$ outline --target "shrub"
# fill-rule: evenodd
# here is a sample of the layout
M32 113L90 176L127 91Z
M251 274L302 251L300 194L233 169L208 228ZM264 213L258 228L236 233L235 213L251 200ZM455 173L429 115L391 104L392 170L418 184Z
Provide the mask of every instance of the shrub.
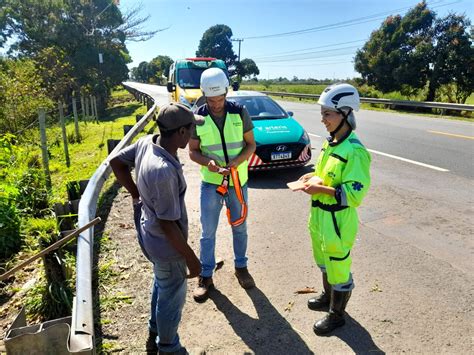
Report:
M360 96L363 97L374 98L378 98L383 97L381 93L373 87L366 84L365 84L363 85L362 85L357 88Z
M12 256L14 253L18 252L21 246L22 242L20 231L21 226L19 213L13 200L0 195L0 260L5 260Z
M56 237L54 237L58 235L58 228L56 220L53 216L49 218L26 218L22 224L22 233L25 237L25 243L30 249L37 250L43 249L51 244L56 241Z
M44 175L42 170L32 167L25 171L15 185L18 191L17 204L18 209L20 209L22 213L30 215L34 217L39 217L43 216L49 211L48 206L49 206L48 193L45 183Z

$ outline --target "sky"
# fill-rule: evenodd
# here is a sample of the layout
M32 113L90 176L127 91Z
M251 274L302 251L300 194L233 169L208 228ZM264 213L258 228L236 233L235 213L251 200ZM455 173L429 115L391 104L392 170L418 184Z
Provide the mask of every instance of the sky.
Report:
M141 61L149 61L159 55L166 55L175 60L194 56L204 31L217 24L229 25L233 33L233 39L242 39L240 51L241 59L249 58L255 61L260 71L259 79L286 78L344 79L360 76L353 68L353 59L357 50L368 40L372 31L377 30L387 16L398 14L403 15L419 2L415 0L398 0L394 1L374 0L238 0L232 1L198 0L120 0L120 8L123 13L137 6L141 6L140 17L150 16L149 20L141 26L143 30L164 30L159 32L150 40L143 42L126 42L133 61L128 68L136 67ZM427 0L428 7L436 12L439 17L445 16L449 13L464 14L473 22L474 0ZM233 41L234 52L238 55L239 42Z

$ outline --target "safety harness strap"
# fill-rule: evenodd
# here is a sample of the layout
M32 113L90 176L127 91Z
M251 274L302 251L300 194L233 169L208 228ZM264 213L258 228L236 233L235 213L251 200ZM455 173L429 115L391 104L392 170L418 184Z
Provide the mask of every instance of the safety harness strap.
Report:
M335 205L324 204L317 200L313 200L312 203L312 207L317 208L319 208L325 211L331 212L335 212L343 210L347 208L348 208L348 206L344 206L333 204Z
M229 205L227 204L228 192L229 180L229 176L224 176L221 185L217 186L216 192L223 197L226 204L227 210L226 214L230 225L235 227L240 225L244 223L246 219L248 211L247 204L243 192L242 186L241 186L237 169L231 166L230 171L231 172L230 177L232 178L234 185L234 189L237 197L241 206L241 210L240 215L236 220L232 221Z

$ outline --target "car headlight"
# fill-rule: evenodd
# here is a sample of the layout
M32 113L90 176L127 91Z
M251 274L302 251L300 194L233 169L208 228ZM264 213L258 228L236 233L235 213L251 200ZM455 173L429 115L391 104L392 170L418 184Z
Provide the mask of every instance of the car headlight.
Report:
M179 98L179 100L180 102L188 107L191 107L192 106L188 100L184 97L185 96L181 94Z
M299 140L299 142L306 143L306 144L309 143L310 139L309 136L305 130L304 130L302 135Z

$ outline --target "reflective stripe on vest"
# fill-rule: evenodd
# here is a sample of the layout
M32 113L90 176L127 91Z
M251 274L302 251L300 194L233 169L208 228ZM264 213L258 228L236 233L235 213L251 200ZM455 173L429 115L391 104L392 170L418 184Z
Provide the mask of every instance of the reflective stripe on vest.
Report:
M200 145L201 153L205 156L216 161L219 166L226 166L225 156L220 133L218 128L211 117L209 115L204 116L205 122L202 126L196 126L197 134L200 139ZM224 126L224 137L229 161L235 158L240 154L244 146L243 131L243 124L241 116L236 113L227 113ZM223 176L221 174L210 172L207 166L201 166L201 176L203 181L218 185L222 183ZM248 181L248 162L246 159L238 168L239 177L242 187ZM233 186L232 179L229 183Z

